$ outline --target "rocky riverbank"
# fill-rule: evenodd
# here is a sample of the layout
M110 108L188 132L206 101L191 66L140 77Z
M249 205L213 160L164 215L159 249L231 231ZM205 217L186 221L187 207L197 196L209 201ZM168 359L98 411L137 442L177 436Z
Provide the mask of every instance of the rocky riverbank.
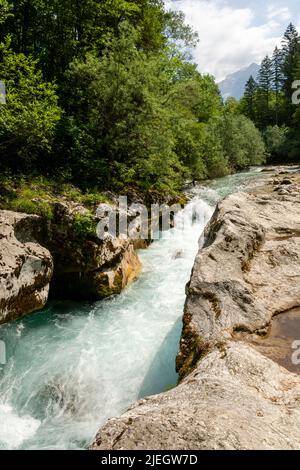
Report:
M268 335L274 316L288 312L300 306L300 173L285 174L283 169L274 177L269 177L249 194L243 193L234 194L219 203L215 213L205 232L204 246L198 253L187 289L187 296L183 320L183 330L177 364L181 383L171 391L136 402L122 417L112 419L100 430L92 446L94 449L298 449L300 444L300 376L288 371L259 351L252 342L255 337L263 338Z
M50 294L52 298L84 300L82 299L97 300L119 293L139 275L141 264L134 248L134 242L129 238L107 238L103 240L97 239L96 226L99 220L90 216L89 212L83 205L67 202L52 202L51 206L52 216L50 221L44 217L4 210L0 210L0 316L0 323L11 321L40 309L46 305Z
M37 240L41 234L41 221L39 216L16 213L8 211L0 211L0 323L8 322L39 309L43 307L47 301L49 292L50 283L53 273L53 259L49 251L38 243Z
M127 194L128 208L121 210L131 228L128 235L97 237L97 224L104 221L113 210L116 215L116 225L120 215L117 196L113 193L85 195L75 188L62 189L51 183L27 182L13 183L9 180L0 183L0 254L1 259L0 280L1 297L0 316L0 323L14 320L44 307L49 298L71 300L100 300L120 293L138 277L141 269L141 263L135 250L147 247L151 242L151 222L158 224L164 208L168 211L168 204L185 202L185 197L167 198L154 191L142 194L130 189ZM163 209L156 219L149 214L149 237L142 236L141 222L138 207L142 204L148 207L155 203ZM1 210L14 207L22 211ZM106 201L99 204L102 198Z
M149 215L149 228L148 239L142 231L138 208L142 204L148 208L155 204L167 210L169 205L186 203L184 194L170 197L152 189L142 193L130 187L126 191L128 208L119 208L117 195L111 192L101 193L96 191L86 193L71 185L41 178L13 178L2 176L0 183L0 237L3 241L0 245L0 254L2 262L0 273L0 288L3 292L0 309L0 323L13 320L44 307L48 299L75 300L99 300L118 294L135 280L139 275L142 266L135 250L148 247L151 242L150 222L159 223L161 215ZM121 215L126 216L130 229L129 236L106 236L103 240L97 236L97 224L103 222L113 210L116 215L116 225ZM18 270L22 272L27 269L27 261L28 244L38 255L43 267L35 263L31 278L18 275ZM15 230L15 220L21 220L26 229L25 239L19 235L20 230ZM18 246L18 254L6 247L11 243ZM45 279L43 265L52 266L47 272ZM16 272L13 259L18 256ZM41 281L43 286L43 295L39 291ZM40 282L37 286L35 278Z

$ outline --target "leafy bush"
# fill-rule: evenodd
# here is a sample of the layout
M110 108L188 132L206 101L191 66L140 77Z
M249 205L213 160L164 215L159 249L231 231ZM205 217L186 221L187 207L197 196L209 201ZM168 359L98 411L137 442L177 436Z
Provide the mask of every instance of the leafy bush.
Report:
M0 62L0 76L6 85L6 105L0 105L0 166L19 171L31 171L45 166L45 158L50 152L55 133L56 125L60 118L61 114L56 93L56 89L54 85L43 81L42 74L37 67L37 62L30 57L11 51L8 40L5 44L0 44L0 54L2 58Z
M257 165L263 163L265 160L265 147L263 139L260 132L255 126L252 121L244 116L227 113L225 111L224 115L219 117L211 122L211 135L214 135L217 141L221 142L221 148L228 163L229 168L236 170L240 170L248 167L251 165Z
M266 148L268 156L277 159L278 157L282 157L285 151L284 149L287 139L288 128L284 126L280 127L276 125L274 126L268 126L264 132L263 136L266 144Z
M76 214L74 219L73 226L74 231L79 239L94 238L98 235L96 235L97 222L95 218L92 214Z

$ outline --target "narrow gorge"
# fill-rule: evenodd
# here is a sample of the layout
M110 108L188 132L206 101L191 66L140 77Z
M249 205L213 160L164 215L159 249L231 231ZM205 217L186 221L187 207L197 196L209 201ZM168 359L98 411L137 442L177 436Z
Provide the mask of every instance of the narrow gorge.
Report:
M299 423L300 377L279 366L278 345L263 349L261 340L259 349L254 339L267 337L274 317L288 313L300 306L300 179L299 174L288 177L276 177L261 188L249 193L236 193L221 201L205 231L204 244L197 255L187 291L180 348L177 360L180 384L169 392L141 400L120 418L111 419L98 434L92 449L178 449L182 450L287 449L298 449L300 444ZM293 340L300 340L291 334L284 345L293 355ZM300 319L295 309L294 323L299 329Z
M0 451L38 450L81 451L62 454L69 460L74 455L106 465L195 464L200 450L300 449L300 18L296 0L266 2L233 0L0 0ZM121 458L126 450L147 450L147 460ZM32 452L10 452L10 456L31 456ZM150 451L159 450L158 462Z
M293 167L262 172L260 168L215 180L189 190L189 203L177 216L181 223L165 233L147 249L140 250L133 258L137 280L119 295L96 301L94 291L86 301L47 300L56 265L68 268L59 272L70 281L92 279L83 272L105 273L106 266L121 266L125 259L118 254L134 253L132 245L115 240L114 245L102 245L102 258L96 241L90 241L88 246L93 245L91 261L81 264L78 260L87 260L85 244L75 244L74 236L55 246L62 251L58 257L49 241L55 239L53 230L40 225L39 217L7 212L2 223L2 258L1 285L4 290L0 338L6 345L7 360L0 373L0 447L20 449L81 449L89 447L99 427L103 425L92 445L92 449L191 449L294 448L299 446L297 401L300 396L300 378L277 364L291 352L292 337L278 344L271 339L272 320L300 306L299 289L299 232L299 173ZM108 263L99 270L104 253ZM73 296L80 298L79 283ZM193 263L192 276L185 290ZM125 414L117 417L136 401Z

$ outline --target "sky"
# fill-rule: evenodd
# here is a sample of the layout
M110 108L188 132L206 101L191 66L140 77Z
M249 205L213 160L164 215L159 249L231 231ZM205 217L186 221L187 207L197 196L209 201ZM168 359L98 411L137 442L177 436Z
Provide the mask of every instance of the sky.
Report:
M187 22L198 32L200 41L194 53L194 58L198 65L200 72L213 74L219 82L229 74L249 65L254 62L260 64L262 60L267 54L271 55L276 45L280 46L283 34L288 24L292 22L300 29L300 4L299 0L213 0L165 0L166 6L174 10L180 10L185 13Z

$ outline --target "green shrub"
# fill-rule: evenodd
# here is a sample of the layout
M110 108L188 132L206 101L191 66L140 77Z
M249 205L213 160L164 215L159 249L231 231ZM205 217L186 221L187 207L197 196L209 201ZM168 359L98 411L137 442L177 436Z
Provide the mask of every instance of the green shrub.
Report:
M276 125L274 126L268 126L264 132L264 137L266 145L267 153L269 157L274 158L281 157L283 152L284 146L286 144L287 138L288 129L284 126L280 127Z
M76 214L74 219L73 226L74 231L76 234L78 238L83 239L90 238L94 238L97 236L96 233L97 222L95 218L92 214L85 214L87 215L80 214Z
M41 216L49 220L53 220L53 209L50 203L45 201L34 201L29 199L21 198L17 198L12 200L11 200L7 207L8 210L29 214L33 214Z

